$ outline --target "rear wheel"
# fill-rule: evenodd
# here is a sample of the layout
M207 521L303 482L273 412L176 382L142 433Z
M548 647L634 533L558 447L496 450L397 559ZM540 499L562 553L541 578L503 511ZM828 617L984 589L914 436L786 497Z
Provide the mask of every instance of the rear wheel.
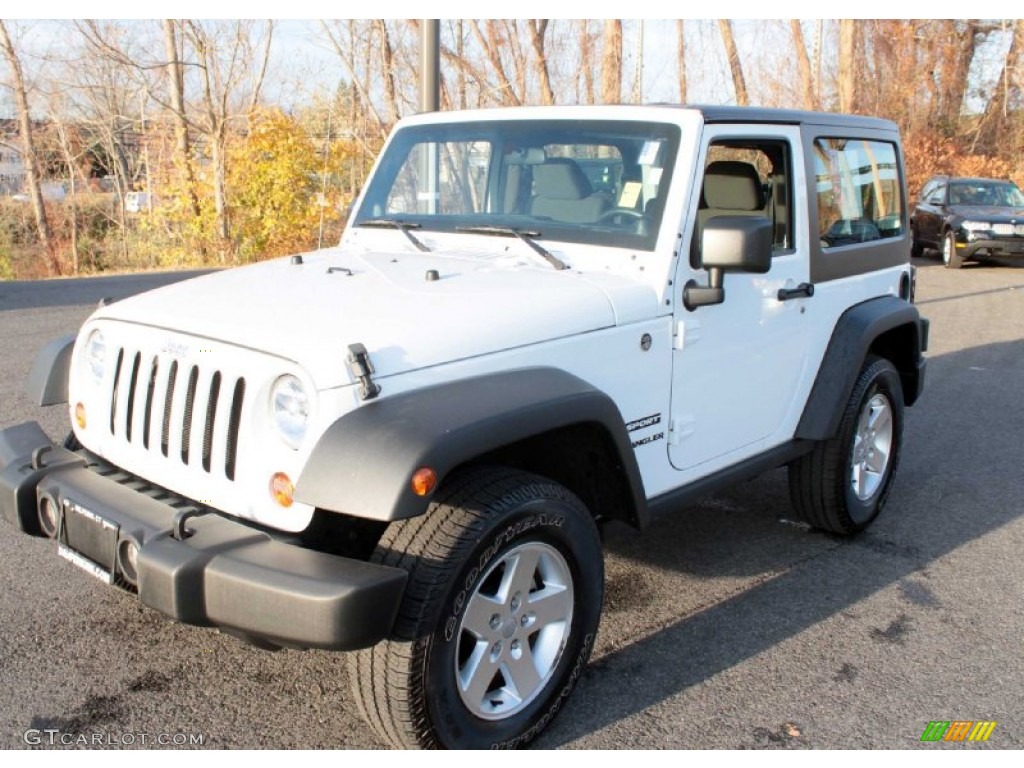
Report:
M911 254L913 258L920 258L923 254L925 247L923 243L917 239L917 231L913 227L911 231L912 240Z
M902 386L897 371L888 360L872 356L865 362L844 410L836 436L817 445L812 452L795 460L789 467L789 482L793 506L803 519L816 528L843 535L853 534L867 527L879 514L887 498L899 461L902 437L903 409Z
M574 494L551 480L510 469L490 468L469 471L447 485L425 516L390 525L372 559L408 570L409 582L392 637L375 647L351 655L349 666L354 695L365 718L381 737L398 747L490 748L524 746L545 728L567 699L589 657L599 621L603 590L603 569L599 537L592 516Z

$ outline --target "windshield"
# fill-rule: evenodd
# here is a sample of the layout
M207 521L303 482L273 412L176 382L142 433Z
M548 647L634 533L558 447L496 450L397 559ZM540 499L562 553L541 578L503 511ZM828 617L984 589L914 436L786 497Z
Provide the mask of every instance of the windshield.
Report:
M950 185L949 200L950 205L1005 207L1024 208L1024 194L1015 184L1008 182L971 181L973 182L955 182Z
M653 251L679 142L679 128L671 124L604 121L514 120L405 127L398 131L380 161L354 223L389 220L413 225L422 230L451 232L472 227L498 227L528 231L532 237L568 242L619 246Z

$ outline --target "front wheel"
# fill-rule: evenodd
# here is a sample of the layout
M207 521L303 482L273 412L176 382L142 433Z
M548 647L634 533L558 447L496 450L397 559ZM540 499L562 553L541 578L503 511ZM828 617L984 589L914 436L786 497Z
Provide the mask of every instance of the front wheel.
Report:
M948 231L944 236L942 250L942 254L944 266L949 269L960 269L963 264L963 258L957 253L956 246L955 236L952 231Z
M842 535L854 534L864 529L878 516L887 498L899 461L902 440L903 408L902 385L897 371L887 359L870 356L862 369L843 412L837 434L833 438L818 443L811 452L789 464L789 485L794 509L807 522L815 528Z
M603 590L603 565L597 527L584 505L564 487L544 478L510 469L486 468L466 472L445 487L424 516L389 526L372 559L408 570L409 579L392 638L377 646L351 655L349 668L353 691L364 717L382 738L399 747L487 748L524 746L543 730L562 707L588 660L599 622Z

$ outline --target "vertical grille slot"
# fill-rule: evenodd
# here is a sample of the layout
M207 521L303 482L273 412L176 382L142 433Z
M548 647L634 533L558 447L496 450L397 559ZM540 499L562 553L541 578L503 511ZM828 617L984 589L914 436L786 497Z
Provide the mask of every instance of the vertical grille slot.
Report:
M235 384L231 406L227 440L225 464L225 472L227 479L234 481L235 475L239 432L242 408L245 392L245 378L239 378Z
M203 440L202 463L203 469L207 472L211 472L211 464L213 433L216 416L221 380L221 375L219 371L212 376L206 413L205 428Z
M144 417L143 438L143 446L148 450L150 442L150 432L152 417L152 413L154 394L159 367L158 358L154 357L151 364L147 387Z
M161 439L161 450L163 455L167 457L169 453L169 447L171 412L175 385L178 368L178 363L175 359L171 364L165 397Z
M115 424L116 426L117 405L120 382L120 377L124 355L124 351L122 347L118 352L114 376L114 383L111 400L110 409L110 430L112 435L116 434Z
M197 385L199 374L198 366L193 366L190 373L187 387L185 409L183 417L182 426L181 458L183 463L187 465L189 461L190 444L193 410Z
M132 433L134 410L134 406L138 376L141 359L141 353L137 352L134 357L128 395L126 419L126 438L128 442L132 442Z

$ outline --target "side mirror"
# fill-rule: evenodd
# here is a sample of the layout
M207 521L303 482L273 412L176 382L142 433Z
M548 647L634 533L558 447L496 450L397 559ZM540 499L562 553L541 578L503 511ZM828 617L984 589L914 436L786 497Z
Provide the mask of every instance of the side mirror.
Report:
M698 307L722 303L724 299L724 273L729 272L763 274L769 272L771 265L774 229L771 219L759 216L716 216L706 222L701 233L701 264L708 272L708 285L702 286L690 279L684 288L683 295L684 306L691 311Z

